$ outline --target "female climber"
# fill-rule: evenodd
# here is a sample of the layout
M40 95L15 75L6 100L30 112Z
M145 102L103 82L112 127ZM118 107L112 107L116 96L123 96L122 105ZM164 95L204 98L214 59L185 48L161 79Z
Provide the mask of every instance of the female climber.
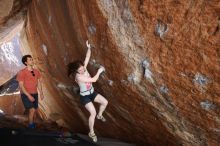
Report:
M72 62L68 64L68 74L69 78L71 76L75 77L75 81L78 83L80 90L80 100L81 104L85 106L85 107L89 112L90 114L88 122L89 122L89 129L90 131L88 135L94 142L97 142L97 137L95 134L94 129L95 117L103 122L107 121L106 120L103 116L103 113L106 108L108 101L103 96L99 94L95 91L93 86L92 83L97 81L101 73L105 71L104 67L100 67L94 77L91 77L87 70L87 65L88 65L91 54L91 45L90 45L87 40L86 44L88 49L86 55L86 57L84 63L83 62L79 60ZM93 101L99 103L100 105L98 114L96 116L96 111L94 105L93 106Z

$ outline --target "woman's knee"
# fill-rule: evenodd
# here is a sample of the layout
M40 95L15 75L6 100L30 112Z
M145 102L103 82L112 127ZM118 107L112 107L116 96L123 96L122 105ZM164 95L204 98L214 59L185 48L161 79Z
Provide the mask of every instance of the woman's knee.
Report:
M95 117L97 113L96 114L96 110L92 110L90 113L90 116Z
M106 106L108 105L108 101L106 99L103 101L103 105Z

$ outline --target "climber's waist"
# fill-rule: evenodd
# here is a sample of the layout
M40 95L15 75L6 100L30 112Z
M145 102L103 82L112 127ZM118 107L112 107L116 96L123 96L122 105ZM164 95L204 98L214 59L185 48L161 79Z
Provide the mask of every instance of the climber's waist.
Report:
M84 91L80 91L80 95L84 96L87 95L92 94L94 92L94 88L92 87L88 90Z

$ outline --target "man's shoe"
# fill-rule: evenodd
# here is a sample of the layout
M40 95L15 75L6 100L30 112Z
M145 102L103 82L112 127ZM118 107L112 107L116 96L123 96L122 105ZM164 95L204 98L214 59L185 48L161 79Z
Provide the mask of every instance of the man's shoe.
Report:
M32 123L28 125L28 128L31 129L35 129L36 127L35 123Z

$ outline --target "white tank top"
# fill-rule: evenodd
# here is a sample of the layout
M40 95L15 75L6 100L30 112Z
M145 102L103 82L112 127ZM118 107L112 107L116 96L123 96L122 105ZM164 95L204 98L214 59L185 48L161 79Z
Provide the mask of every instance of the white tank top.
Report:
M80 90L80 94L83 95L87 95L91 93L92 92L94 92L90 90L94 90L93 87L92 83L90 82L78 82L76 79L77 84L78 83ZM91 77L87 70L86 69L83 75L87 77Z

